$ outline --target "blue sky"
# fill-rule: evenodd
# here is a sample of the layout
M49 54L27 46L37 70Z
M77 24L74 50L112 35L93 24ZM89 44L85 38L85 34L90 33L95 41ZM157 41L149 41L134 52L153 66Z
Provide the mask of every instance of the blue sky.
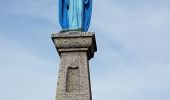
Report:
M96 36L98 51L90 62L90 67L92 88L93 100L170 100L170 45L169 47L170 39L170 0L93 0L93 13L92 20L89 31L95 31ZM59 61L59 57L50 38L51 34L60 31L61 29L58 22L58 0L0 0L0 81L0 100L54 100L55 96Z

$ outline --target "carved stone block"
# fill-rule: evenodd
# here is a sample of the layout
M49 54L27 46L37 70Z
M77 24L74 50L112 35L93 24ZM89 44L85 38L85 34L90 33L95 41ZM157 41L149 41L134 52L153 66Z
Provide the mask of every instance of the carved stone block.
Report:
M60 64L58 80L56 98L56 100L92 100L91 91L89 66L89 62L90 58L93 58L95 50L96 52L97 50L96 43L94 34L90 32L65 32L67 33L62 33L52 34L52 39L57 50L60 56L61 61Z

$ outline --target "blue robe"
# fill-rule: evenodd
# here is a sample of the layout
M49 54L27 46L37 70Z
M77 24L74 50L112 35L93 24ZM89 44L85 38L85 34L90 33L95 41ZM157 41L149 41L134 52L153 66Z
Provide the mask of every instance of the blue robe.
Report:
M82 29L83 15L84 17L83 11L84 7L83 2L85 0L69 0L69 5L68 14L69 28L70 30L74 29L72 30L77 29Z
M68 15L69 7L69 0L59 0L59 21L62 28L63 29L68 29L70 28L69 21L69 13ZM92 7L92 0L83 0L83 9L82 13L83 13L82 19L81 23L82 21L81 29L82 27L82 31L87 32L90 24L91 19Z

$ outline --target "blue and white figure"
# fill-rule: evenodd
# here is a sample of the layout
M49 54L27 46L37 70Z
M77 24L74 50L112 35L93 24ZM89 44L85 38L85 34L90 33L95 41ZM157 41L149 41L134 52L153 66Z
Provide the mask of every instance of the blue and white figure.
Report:
M59 0L59 21L61 26L63 30L80 30L85 32L88 31L89 25L90 25L92 9L92 0Z

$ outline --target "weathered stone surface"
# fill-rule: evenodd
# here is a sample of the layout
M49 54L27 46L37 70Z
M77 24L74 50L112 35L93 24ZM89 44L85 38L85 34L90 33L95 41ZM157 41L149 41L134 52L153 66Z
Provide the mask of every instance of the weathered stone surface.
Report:
M95 50L96 52L97 50L96 42L95 38L95 34L91 32L78 32L74 31L76 32L70 32L62 33L52 34L52 39L54 43L59 54L60 56L61 52L66 51L87 51L88 55L88 59L93 58Z
M69 32L65 33L61 33L53 34L52 37L53 41L58 52L60 56L61 61L59 71L58 82L57 87L56 100L92 100L91 91L90 81L89 64L89 59L93 57L94 56L94 52L97 51L95 37L93 33L75 32Z

